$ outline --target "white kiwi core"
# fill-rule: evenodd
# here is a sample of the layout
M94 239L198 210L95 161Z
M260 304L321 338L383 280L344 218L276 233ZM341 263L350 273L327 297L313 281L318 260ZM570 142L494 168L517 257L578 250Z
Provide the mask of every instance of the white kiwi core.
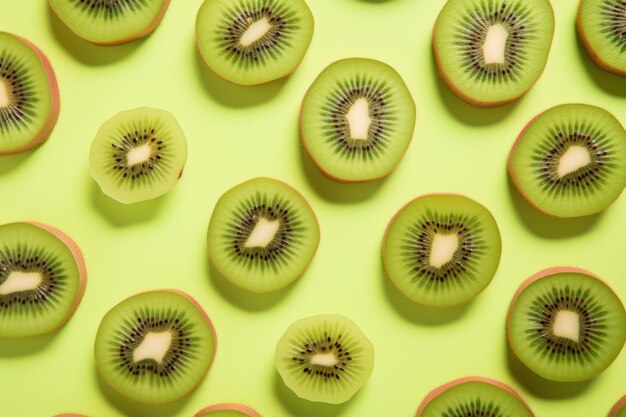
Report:
M332 353L317 353L311 357L310 362L313 365L317 365L327 367L331 367L335 366L338 362L336 356Z
M429 261L431 266L439 268L451 261L455 253L458 248L459 242L457 234L444 234L436 233L432 242Z
M7 84L6 80L0 78L0 108L4 108L9 106L12 102L12 95L10 86L8 85Z
M152 147L147 143L143 145L132 149L128 152L126 157L128 166L133 166L144 163L148 161L152 152Z
M164 332L149 332L144 338L138 347L133 352L133 361L137 362L148 359L151 359L161 364L171 345L172 337L172 331L166 331Z
M271 221L261 217L256 224L252 232L249 236L244 245L244 247L249 248L266 247L274 238L280 226L280 222L276 220Z
M566 152L562 155L560 159L557 173L560 178L588 165L591 161L591 157L588 150L585 147L573 145L568 148Z
M366 98L360 98L353 103L346 116L349 125L350 135L353 140L360 140L364 141L368 139L368 134L372 121L369 112L369 104Z
M483 46L482 46L484 58L486 64L504 64L505 60L506 44L509 34L505 27L501 24L494 24L488 28L485 40Z
M240 39L240 44L245 47L250 45L264 37L269 31L272 27L272 25L267 17L265 17L251 24L243 34Z
M563 310L557 313L552 327L552 331L555 336L562 337L577 342L579 341L579 315L573 311Z
M0 286L0 295L8 295L14 293L36 289L40 285L43 280L41 273L37 272L30 272L12 271L4 282Z

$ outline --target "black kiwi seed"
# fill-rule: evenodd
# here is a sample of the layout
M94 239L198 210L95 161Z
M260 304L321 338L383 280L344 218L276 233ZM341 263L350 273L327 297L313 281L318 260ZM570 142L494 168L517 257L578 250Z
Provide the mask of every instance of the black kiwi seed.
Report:
M155 129L144 129L140 132L136 130L125 134L116 142L112 144L111 160L112 158L111 171L118 176L135 181L145 176L156 175L161 165L165 163L164 149L166 148L166 144L155 133ZM147 144L151 150L151 154L147 161L131 166L127 165L127 156L130 151Z
M5 51L0 56L0 83L3 83L9 94L10 102L6 107L0 107L0 132L7 133L12 130L20 130L28 127L29 123L35 115L33 109L36 99L32 84L32 80L24 63L18 61L16 57L12 56Z
M605 0L603 4L603 9L601 13L602 17L602 29L604 34L619 47L622 48L622 53L626 48L626 2L622 0Z
M482 401L478 398L474 400L467 400L457 405L448 408L442 415L448 417L503 417L507 414L503 414L500 406L493 402L488 402Z
M304 343L300 348L299 354L295 355L292 359L295 363L302 368L302 372L312 376L322 378L325 382L331 379L341 379L341 375L349 367L352 360L349 350L341 342L342 335L340 334L335 338L330 336L324 332L324 337L319 340ZM311 358L317 354L333 354L338 362L332 366L325 366L311 363Z
M82 10L91 14L106 18L117 17L128 11L132 11L144 7L148 5L148 0L71 0Z

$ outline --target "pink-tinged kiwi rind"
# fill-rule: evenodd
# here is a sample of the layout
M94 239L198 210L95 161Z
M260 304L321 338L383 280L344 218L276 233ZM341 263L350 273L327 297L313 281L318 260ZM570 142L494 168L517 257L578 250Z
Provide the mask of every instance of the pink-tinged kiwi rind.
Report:
M79 414L75 414L69 413L71 414L60 414L53 417L87 417L87 416Z
M609 413L608 417L616 417L621 410L626 406L626 395L623 395L611 409Z
M229 410L236 411L246 415L249 417L263 417L253 409L247 406L239 404L227 403L210 406L205 408L194 415L194 417L202 417L206 415L210 417L210 413L218 411Z

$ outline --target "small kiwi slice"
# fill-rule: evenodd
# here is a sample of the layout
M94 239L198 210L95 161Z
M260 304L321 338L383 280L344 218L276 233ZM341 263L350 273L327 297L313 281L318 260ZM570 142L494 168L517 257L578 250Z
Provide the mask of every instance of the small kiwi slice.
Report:
M75 414L69 413L71 414L61 414L54 416L57 417L88 417L80 414Z
M412 96L402 78L393 68L382 62L370 59L354 58L337 61L325 69L317 78L308 90L301 106L300 125L303 145L319 169L329 178L342 182L359 182L375 180L389 175L399 163L411 142L415 126L416 110Z
M97 333L95 344L95 356L98 368L102 376L116 391L132 400L144 403L159 404L171 402L186 396L198 386L206 374L214 358L216 346L216 335L211 321L199 304L190 296L178 290L158 290L138 294L124 300L111 309L103 318Z
M116 45L131 41L146 36L156 28L162 19L171 0L49 0L49 4L57 16L78 36L92 43L100 45Z
M23 337L40 335L52 332L68 321L78 306L85 290L87 274L84 258L79 248L73 240L62 232L48 225L33 223L11 223L0 226L0 337Z
M388 276L401 293L413 301L421 304L440 307L459 305L470 301L486 288L493 278L498 267L501 253L501 239L498 227L492 214L482 205L464 196L448 194L435 194L419 197L405 205L392 219L387 228L383 243L383 259Z
M91 175L105 194L125 204L130 204L156 198L170 191L176 184L182 173L187 157L187 144L183 131L173 115L167 111L143 107L121 112L104 123L98 132L92 144L90 154L90 169Z
M306 200L295 189L284 183L270 178L256 178L243 183L227 191L218 201L210 220L207 239L209 257L218 271L234 284L248 290L261 293L275 291L284 288L301 276L310 263L318 247L320 233L316 216Z
M606 70L626 77L626 3L622 0L583 0L580 2L577 22L578 32L588 52L597 64Z
M440 73L453 92L470 104L481 107L497 106L511 102L526 94L540 77L546 65L553 37L555 24L553 10L549 0L448 0L436 22L433 39L435 56Z
M312 39L314 28L313 16L305 0L205 0L198 12L196 24L196 40L199 51L205 62L218 76L239 85L255 85L267 83L284 77L293 72L302 60Z
M608 417L626 417L626 395L625 395L619 399L617 403L613 406L609 413Z
M258 412L247 406L239 404L234 404L227 403L223 404L219 404L207 407L199 411L194 417L262 417Z
M419 407L415 417L535 417L528 405L517 392L510 387L498 381L482 377L465 377L451 382L439 387L428 394Z
M374 347L356 324L344 316L336 315L318 315L299 320L290 325L277 344L275 359L276 367L285 384L299 397L311 401L335 404L343 403L351 399L367 381L374 367Z
M24 38L5 32L0 32L0 155L12 154L22 152L37 146L47 140L53 129L58 118L60 106L59 101L59 92L55 73L49 61L42 51Z
M568 104L555 107L537 116L525 127L512 148L508 166L510 175L521 194L529 203L539 210L550 215L563 218L585 216L605 210L618 198L626 185L626 131L615 117L605 110L598 107L580 104Z
M564 267L557 267L544 270L534 275L522 284L514 296L507 316L507 331L509 344L514 354L530 369L545 379L567 382L581 381L593 378L606 369L617 357L626 341L626 317L624 306L615 293L602 281L587 271L578 268Z

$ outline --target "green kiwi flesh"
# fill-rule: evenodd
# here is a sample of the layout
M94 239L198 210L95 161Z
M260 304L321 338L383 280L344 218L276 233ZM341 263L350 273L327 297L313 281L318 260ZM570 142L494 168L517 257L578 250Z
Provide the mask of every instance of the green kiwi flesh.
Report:
M261 415L251 408L247 406L239 404L232 404L228 403L226 404L219 404L207 407L199 411L194 417L261 417Z
M216 345L216 336L210 320L199 304L186 294L173 290L160 290L138 294L123 301L111 309L103 318L97 333L95 344L95 356L98 368L103 378L119 393L132 400L143 403L160 404L174 401L188 394L198 386L207 372L214 358Z
M374 349L371 343L355 323L345 317L337 315L319 315L299 320L291 324L279 341L276 348L275 362L277 370L286 385L299 397L310 401L337 404L346 402L356 394L366 382L372 372L374 364Z
M482 205L464 196L447 194L422 196L410 202L399 211L390 222L383 241L383 259L388 276L395 286L408 298L417 303L438 307L453 306L469 302L488 286L497 271L501 253L501 239L498 227L492 214Z

